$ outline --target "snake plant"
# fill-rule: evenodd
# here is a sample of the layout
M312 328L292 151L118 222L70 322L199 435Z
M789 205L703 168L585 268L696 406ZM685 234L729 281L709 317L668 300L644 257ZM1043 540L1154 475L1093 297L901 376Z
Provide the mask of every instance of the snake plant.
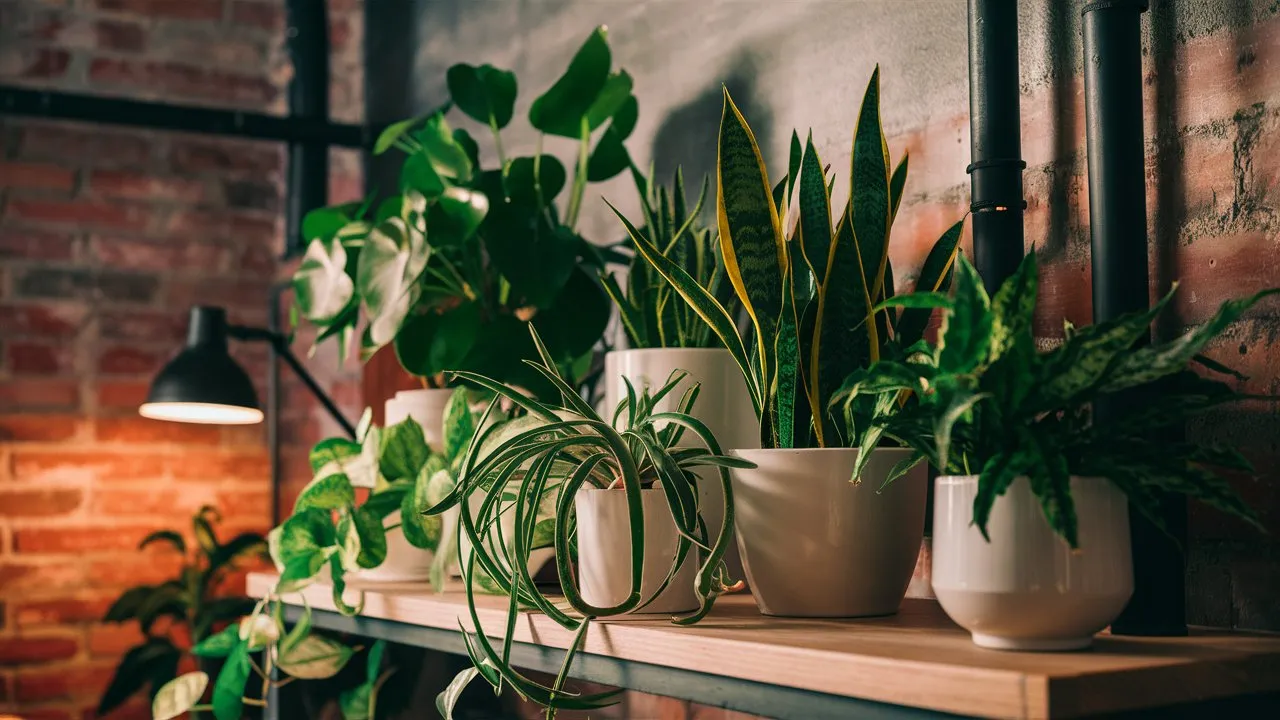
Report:
M1106 477L1127 495L1133 506L1161 527L1157 491L1187 495L1262 527L1257 517L1222 476L1223 471L1252 472L1249 462L1235 450L1171 438L1161 431L1179 427L1197 412L1246 398L1225 383L1193 371L1192 362L1213 373L1239 375L1197 353L1259 300L1280 290L1267 290L1244 299L1228 301L1205 323L1170 341L1146 345L1152 325L1172 297L1172 291L1150 309L1078 329L1067 325L1064 342L1048 351L1037 352L1033 326L1038 284L1036 255L1031 254L991 298L971 264L961 257L952 298L937 294L909 295L890 302L906 306L942 308L945 320L937 349L901 360L884 360L850 376L836 398L838 406L865 397L892 398L909 391L919 400L915 406L879 419L867 432L885 434L914 449L945 474L980 476L972 520L984 534L993 503L1019 475L1028 477L1049 524L1074 548L1077 543L1077 521L1070 491L1070 476ZM1144 393L1141 401L1112 402L1104 415L1093 414L1094 404L1108 395L1136 391Z
M630 390L607 421L563 380L536 331L530 330L541 359L529 365L560 391L558 402L541 402L482 375L460 371L459 378L496 394L490 413L501 397L522 409L526 415L476 434L466 454L455 490L429 513L460 507L459 535L467 537L473 550L463 562L464 580L482 570L509 596L508 615L501 645L492 644L476 610L475 588L465 582L473 632L463 632L473 666L459 675L436 701L447 718L462 689L478 674L496 689L506 684L553 713L559 709L593 709L612 703L615 692L581 695L564 689L568 669L592 620L640 610L669 584L696 546L705 552L694 586L701 608L673 622L694 624L708 613L719 595L733 588L722 560L733 534L732 488L725 468L754 466L736 458L726 457L707 427L688 414L699 393L696 384L685 391L674 411L658 412L655 405L685 378L677 372L656 392ZM625 493L629 514L631 592L625 600L611 607L592 606L578 592L572 561L576 548L574 497L585 485ZM538 610L575 635L558 678L548 687L513 668L510 656L516 614L523 606ZM642 488L660 486L680 537L664 584L647 598L640 592L645 549ZM534 543L540 503L549 495L555 498L554 546L562 598L536 586L525 561ZM723 524L708 529L698 506L697 469L715 467L726 498ZM680 441L687 432L699 445L685 448ZM502 522L510 514L515 522Z
M908 157L892 167L880 119L880 81L877 67L864 93L853 139L850 190L833 229L832 186L810 136L803 148L793 133L789 173L772 188L755 136L726 89L718 142L717 213L721 258L737 297L750 319L750 334L742 337L729 311L622 214L618 214L640 254L714 331L742 369L760 422L763 447L838 447L853 444L859 432L828 407L834 394L848 374L886 357L898 357L922 342L931 310L909 307L899 314L876 306L895 295L895 281L889 261L889 237L906 182ZM929 250L915 287L933 292L947 287L963 224L963 220L946 231ZM899 407L885 403L854 419L861 424ZM795 232L784 232L783 217L795 217Z

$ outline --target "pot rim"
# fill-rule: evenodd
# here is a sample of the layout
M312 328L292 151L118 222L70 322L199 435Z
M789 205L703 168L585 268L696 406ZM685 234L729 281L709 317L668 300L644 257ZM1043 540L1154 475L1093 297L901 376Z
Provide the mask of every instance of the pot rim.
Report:
M936 478L936 482L940 485L957 485L972 484L977 482L980 476L976 474L970 475L941 475ZM1100 476L1087 476L1071 475L1069 479L1073 481L1077 480L1089 482L1109 482L1108 478ZM1027 479L1028 475L1018 475L1013 480Z
M638 354L636 355L653 354L729 354L728 350L724 348L687 348L674 347L670 348L638 348L616 349L608 351L605 355Z
M594 487L589 487L584 485L577 490L575 494L590 493L614 493L625 494L625 490L621 488L613 489L609 489ZM660 488L652 487L641 488L641 493L656 492L661 492Z
M397 390L393 398L409 397L421 394L428 395L432 395L440 393L447 393L451 395L456 388L414 388L406 390Z
M828 447L826 448L766 448L744 449L726 449L726 453L748 459L747 454L791 454L795 455L808 454L812 455L823 454L854 453L860 452L861 448ZM910 454L911 448L883 447L876 447L870 452L880 453Z

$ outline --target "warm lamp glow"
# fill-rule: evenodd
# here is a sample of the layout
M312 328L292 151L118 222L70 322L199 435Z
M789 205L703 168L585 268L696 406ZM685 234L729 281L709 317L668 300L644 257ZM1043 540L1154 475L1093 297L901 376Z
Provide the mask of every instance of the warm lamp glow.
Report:
M255 424L263 421L264 415L262 411L255 408L223 404L192 402L149 402L140 406L139 413L145 417L158 420L206 424L239 425Z

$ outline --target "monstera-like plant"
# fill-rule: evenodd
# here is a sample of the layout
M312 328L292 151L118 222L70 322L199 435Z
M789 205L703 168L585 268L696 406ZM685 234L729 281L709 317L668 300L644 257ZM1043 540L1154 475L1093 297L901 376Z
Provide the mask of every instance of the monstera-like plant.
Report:
M345 349L362 325L361 356L366 358L384 345L393 345L402 366L429 386L443 385L445 369L465 369L541 389L546 384L521 361L536 357L526 325L536 317L554 361L580 375L609 318L609 302L597 277L607 257L576 232L588 183L607 179L626 169L631 162L623 143L635 127L638 108L626 70L614 70L604 27L591 33L562 76L532 103L527 119L539 135L534 154L509 158L500 132L511 122L518 87L514 73L489 66L454 65L446 74L451 101L439 110L389 126L379 137L373 152L400 151L404 156L398 193L379 203L370 201L327 208L309 214L302 229L309 245L293 281L299 314L318 328L320 340L336 336ZM464 127L453 128L445 116L454 109L491 132L497 162L486 166L477 143ZM542 149L547 136L571 139L576 145L571 182L564 163Z

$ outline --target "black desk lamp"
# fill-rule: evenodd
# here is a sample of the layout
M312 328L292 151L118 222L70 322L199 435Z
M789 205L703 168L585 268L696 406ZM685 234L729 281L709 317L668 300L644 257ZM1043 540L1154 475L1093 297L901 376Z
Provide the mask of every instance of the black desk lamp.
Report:
M228 353L228 338L269 343L275 356L282 358L326 410L351 438L355 438L356 430L292 352L284 334L266 329L227 324L225 311L221 308L197 306L191 309L186 347L159 372L152 384L145 403L138 409L142 416L159 420L209 424L241 425L262 422L264 417L251 379ZM279 452L280 392L278 382L268 384L268 428L272 472L273 506L279 485Z

